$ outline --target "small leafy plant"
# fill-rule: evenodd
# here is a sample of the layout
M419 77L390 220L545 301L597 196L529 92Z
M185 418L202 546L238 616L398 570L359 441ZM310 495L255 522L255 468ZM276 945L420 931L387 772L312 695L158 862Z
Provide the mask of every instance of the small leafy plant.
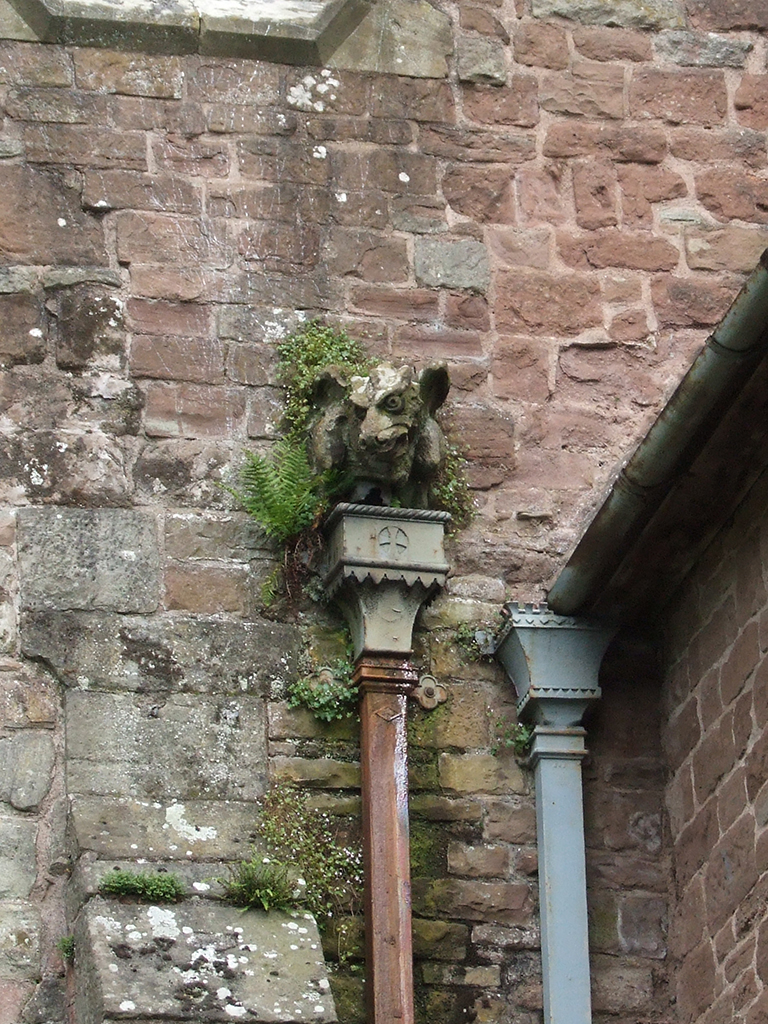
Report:
M491 748L491 753L495 755L502 749L512 748L516 757L525 758L530 754L536 728L519 722L511 724L500 718L495 724L498 734L495 742Z
M66 936L62 936L56 943L56 948L62 958L66 962L70 962L73 960L75 951L75 941L73 935L68 935Z
M275 855L276 862L284 866L293 864L306 884L297 903L312 912L322 930L332 917L357 914L361 910L363 881L362 852L359 843L346 839L342 826L325 813L307 806L306 796L293 787L277 785L264 797L258 831Z
M357 686L352 681L353 666L350 660L340 659L332 665L321 667L315 674L299 678L289 685L287 694L289 707L307 707L320 721L329 722L350 717L356 713L359 698Z
M186 895L184 886L176 874L165 872L136 872L128 870L116 869L102 878L99 887L100 894L111 897L123 897L152 902L174 902Z
M251 858L229 866L229 878L217 880L223 885L223 899L246 910L259 906L264 910L286 910L295 907L297 902L297 886L290 881L287 865L273 863L267 858L261 857L255 850Z
M454 641L469 661L491 660L495 647L495 631L492 624L486 622L476 623L464 622L457 627L454 634Z

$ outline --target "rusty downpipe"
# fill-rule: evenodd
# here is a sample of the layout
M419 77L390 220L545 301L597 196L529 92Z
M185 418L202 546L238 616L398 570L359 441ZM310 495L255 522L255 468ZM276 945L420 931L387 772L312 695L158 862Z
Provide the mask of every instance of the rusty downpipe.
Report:
M414 1017L411 910L406 713L408 695L417 683L417 673L408 661L397 657L371 657L363 655L357 660L355 677L360 692L363 840L365 871L366 957L366 994L370 1019L378 1024L395 1021L412 1024Z
M350 625L355 653L355 677L360 693L363 850L365 863L366 983L369 1024L414 1024L406 719L407 700L419 680L410 660L413 625L420 606L444 584L448 569L443 550L444 525L451 517L441 512L342 503L336 507L327 524L328 566L325 577L326 592L336 602Z

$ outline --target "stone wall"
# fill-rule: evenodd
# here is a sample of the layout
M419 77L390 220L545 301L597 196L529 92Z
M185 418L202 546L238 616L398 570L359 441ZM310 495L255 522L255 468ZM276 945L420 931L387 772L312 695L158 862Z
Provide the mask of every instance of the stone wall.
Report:
M673 847L675 903L670 932L670 949L676 980L680 1022L742 1021L756 1024L768 1014L768 934L765 923L768 854L766 765L768 706L766 691L766 547L765 518L768 507L768 480L763 476L703 559L674 602L674 612L667 630L668 668L664 691L664 747L670 775L666 796Z
M540 597L617 464L645 429L768 242L765 8L761 1L533 0L480 4L381 2L324 68L44 44L3 5L0 84L4 115L0 140L0 590L1 809L0 1022L64 1020L64 967L55 949L101 870L140 856L185 864L190 886L248 843L268 775L297 778L337 813L356 811L355 735L325 731L281 703L301 641L297 622L266 619L258 592L277 555L218 486L234 478L244 447L266 448L281 418L273 342L300 321L319 314L345 326L376 354L420 363L445 358L454 382L448 418L466 447L479 516L452 544L450 587L425 618L419 657L451 690L447 706L412 716L413 772L420 1004L430 1018L539 1021L534 831L529 779L508 751L493 756L498 720L511 716L510 693L494 669L462 659L451 640L457 623L493 618L504 597ZM626 716L638 694L628 682L606 697L588 787L597 1009L608 1020L665 1019L662 948L665 888L657 778L648 762L652 734L629 756L610 736L631 738ZM350 976L350 1020L359 984Z

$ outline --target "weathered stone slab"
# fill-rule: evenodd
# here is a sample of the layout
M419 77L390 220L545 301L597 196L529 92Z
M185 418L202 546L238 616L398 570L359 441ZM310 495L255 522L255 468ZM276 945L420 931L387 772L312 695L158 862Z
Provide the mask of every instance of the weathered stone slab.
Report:
M75 840L80 851L92 851L102 857L113 859L138 858L173 860L192 858L211 861L234 860L246 854L255 835L254 829L258 808L256 804L227 801L154 801L98 796L74 796L71 802L71 822Z
M158 699L156 695L144 696L69 690L66 700L67 774L68 792L92 795L123 795L152 799L188 798L254 800L264 792L266 781L265 705L260 696L212 699L191 694Z
M90 613L34 611L22 618L21 632L24 654L45 659L67 685L129 691L258 694L282 690L294 675L300 639L297 627L266 621L245 622L198 616L164 615L147 618Z
M151 612L157 607L159 594L157 541L154 518L140 512L121 509L95 510L40 508L27 508L18 512L18 530L22 607L32 609L101 609L119 612Z
M55 757L52 737L50 733L38 730L21 730L0 740L0 800L7 802L19 810L30 810L36 807L48 791Z
M37 824L34 820L23 818L13 818L2 816L0 820L0 899L24 899L28 897L36 878L35 851Z
M486 291L490 282L490 274L487 251L483 243L473 239L450 240L439 238L417 238L415 245L415 271L418 282L427 286L466 289L470 289L482 292Z
M0 980L9 979L34 979L39 976L40 964L39 944L41 927L39 911L25 903L0 903Z
M392 0L387 3L376 3L360 24L336 50L327 62L330 67L359 71L367 71L420 78L446 78L448 73L447 60L453 47L450 19L424 0Z
M653 43L656 53L672 63L684 66L727 67L743 67L748 55L753 48L753 44L747 41L731 38L710 33L672 30L659 33Z
M235 908L194 901L164 907L124 904L94 898L83 911L76 926L77 1018L82 1024L100 1024L108 1018L229 1021L243 1017L252 1022L337 1021L316 924L311 915L250 911L242 915Z
M684 18L681 3L676 0L532 0L532 12L534 16L544 18L556 15L586 24L594 24L643 29L654 28L676 28L684 26Z

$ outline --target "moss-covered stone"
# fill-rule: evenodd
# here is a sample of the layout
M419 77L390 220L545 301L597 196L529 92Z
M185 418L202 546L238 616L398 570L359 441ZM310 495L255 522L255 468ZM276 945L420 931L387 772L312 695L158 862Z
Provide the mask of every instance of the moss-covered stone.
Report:
M444 874L446 870L446 853L449 837L442 826L424 821L419 819L411 820L410 831L410 843L411 875L415 878L436 878Z
M366 1019L364 989L364 980L362 976L339 972L335 972L330 975L331 992L334 998L338 1020L339 1024L366 1024Z
M469 932L467 926L459 923L413 917L413 945L415 958L448 961L462 961L466 955Z

